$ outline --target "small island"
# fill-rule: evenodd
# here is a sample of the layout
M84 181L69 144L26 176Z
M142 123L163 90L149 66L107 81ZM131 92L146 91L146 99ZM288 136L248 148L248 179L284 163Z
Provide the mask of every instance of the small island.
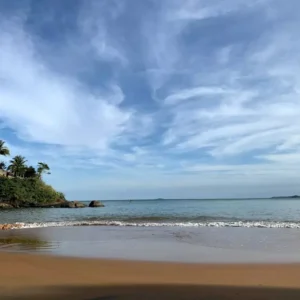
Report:
M295 199L300 198L300 196L298 195L295 195L291 196L276 196L270 198L272 199Z
M27 165L26 157L18 155L9 160L8 164L3 161L0 161L0 209L25 208L79 208L86 207L86 204L76 201L67 201L63 193L55 190L53 187L45 183L43 179L43 175L50 174L50 168L46 163L38 161L37 168ZM10 155L10 151L3 140L0 140L0 156L6 157ZM88 207L103 207L104 205L99 201L92 201Z

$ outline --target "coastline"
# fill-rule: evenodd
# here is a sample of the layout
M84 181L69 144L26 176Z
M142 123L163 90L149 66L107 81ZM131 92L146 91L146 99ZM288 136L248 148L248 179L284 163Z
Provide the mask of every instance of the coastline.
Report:
M88 207L93 208L104 207L104 205L101 201L97 200L93 200L88 203L90 204L86 204L82 202L78 201L71 201L67 200L63 199L65 200L54 201L56 202L42 203L28 203L25 201L21 202L16 205L15 203L11 202L1 202L0 200L0 210L4 210L25 209L32 209L51 208L83 208Z
M112 260L65 258L42 255L24 254L0 253L0 295L1 299L54 299L104 299L216 299L263 299L299 299L300 291L300 264L225 264L221 265L215 264L195 264L143 262Z
M203 201L183 203L176 202L146 202L134 204L127 202L112 202L103 209L91 209L87 207L79 210L53 209L29 209L3 210L1 214L3 223L15 224L17 220L21 229L0 230L0 299L72 299L76 300L153 299L246 299L300 299L300 284L298 279L300 274L300 225L296 214L290 216L291 206L296 213L300 203L290 199L288 209L285 201L278 201L276 206L271 206L266 202L216 202L212 203ZM267 221L264 216L271 211L273 218ZM241 221L235 219L238 214ZM229 218L224 217L229 212Z
M113 259L147 261L195 263L300 263L300 257L298 249L300 248L300 231L296 229L243 228L217 228L209 227L193 228L171 227L133 227L111 226L76 226L72 227L51 227L0 231L0 240L11 242L0 246L0 251L39 253L68 257Z

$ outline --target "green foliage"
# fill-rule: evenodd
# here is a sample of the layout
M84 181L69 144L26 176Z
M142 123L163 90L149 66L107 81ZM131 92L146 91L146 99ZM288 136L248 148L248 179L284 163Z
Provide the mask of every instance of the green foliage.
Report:
M9 149L5 146L5 142L2 140L0 140L0 155L5 156L10 155L10 153Z
M51 186L46 184L41 180L37 178L12 178L0 177L0 202L8 203L13 205L17 207L26 205L31 206L42 204L58 202L56 201L60 200L64 200L65 198L63 194L54 190Z
M16 176L24 176L24 174L26 170L27 166L26 165L26 161L25 157L21 156L22 155L17 155L17 156L10 160L10 164L8 168L8 170L12 172L16 178Z
M46 163L40 162L39 161L37 171L39 179L40 178L41 178L43 173L45 173L50 174L49 170L50 172L50 168L49 167Z
M14 178L0 176L0 202L8 203L16 207L21 206L31 206L54 203L60 200L65 200L64 194L56 191L49 185L45 184L41 178L43 173L50 174L49 170L50 170L49 166L45 163L39 161L37 170L31 166L27 167L26 164L27 160L22 155L17 155L10 160L7 170L13 174ZM0 155L6 156L10 154L9 150L5 145L4 141L0 139ZM0 162L0 170L6 170L6 165L4 162Z
M6 166L5 162L1 161L0 164L0 170L4 170L2 171L6 170Z
M37 173L34 167L30 166L26 168L24 175L25 178L33 178L37 177Z

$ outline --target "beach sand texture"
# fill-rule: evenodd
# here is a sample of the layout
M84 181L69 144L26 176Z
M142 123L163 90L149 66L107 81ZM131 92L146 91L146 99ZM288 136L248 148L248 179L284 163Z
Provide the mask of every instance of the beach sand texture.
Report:
M78 299L82 300L135 299L256 299L300 299L300 264L248 264L191 264L126 261L70 258L28 254L10 253L0 253L0 299Z

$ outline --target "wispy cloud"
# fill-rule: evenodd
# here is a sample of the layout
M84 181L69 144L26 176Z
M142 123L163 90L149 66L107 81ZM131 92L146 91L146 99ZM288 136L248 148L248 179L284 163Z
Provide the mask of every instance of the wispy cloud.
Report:
M229 0L225 1L219 0L206 1L192 0L188 0L184 3L180 1L174 1L175 5L175 10L171 16L169 16L173 19L186 20L202 20L210 18L214 18L222 16L239 11L247 10L257 6L265 4L271 1L267 0L241 1L237 0Z
M2 79L0 91L0 103L1 107L0 116L4 123L17 132L20 138L33 142L99 149L105 149L120 136L130 135L134 129L132 125L143 121L143 116L136 114L134 110L119 107L124 99L124 95L119 85L112 81L110 86L102 89L100 93L94 94L83 86L76 79L63 77L49 69L43 60L36 51L35 45L36 41L24 31L22 24L9 22L1 24L0 75Z
M299 124L297 120L299 105L298 68L294 63L299 55L297 51L299 44L296 39L297 31L295 25L295 20L280 19L275 18L263 32L259 32L251 41L248 48L241 51L247 41L239 35L232 44L220 49L216 47L211 49L211 56L216 58L209 67L202 59L201 54L195 58L195 65L205 63L205 69L200 67L192 69L189 84L194 83L189 89L183 88L175 93L171 92L165 99L165 104L177 106L172 109L172 119L165 136L164 144L172 144L177 148L188 150L206 148L207 152L214 156L240 155L259 149L278 150L294 150L298 140ZM253 14L253 18L267 18L268 10L267 1L257 1L247 5L243 5L238 1L214 1L210 2L200 1L190 1L187 5L182 4L173 18L185 19L189 25L200 26L204 19L210 17L217 18L216 25L219 16L225 14L228 20L236 18L240 10ZM180 62L184 69L186 63L186 58L183 51ZM258 9L264 9L264 14L258 13ZM201 69L206 72L201 79ZM287 149L287 145L293 145L293 149ZM248 31L247 24L241 24ZM189 56L197 55L190 51Z
M118 44L118 40L111 35L110 29L107 23L109 21L114 20L123 12L123 4L119 1L111 1L109 6L107 1L90 1L85 3L81 9L78 20L79 31L81 35L81 41L88 41L88 45L100 60L106 60L112 62L117 62L124 66L128 63L127 57L122 48ZM83 45L77 45L81 47Z
M165 102L165 104L170 105L175 104L181 101L191 99L197 98L201 100L201 96L219 95L230 94L233 92L228 90L222 89L223 88L217 86L215 87L208 87L202 86L200 87L199 87L188 89L181 90L178 92L170 95L166 97Z

